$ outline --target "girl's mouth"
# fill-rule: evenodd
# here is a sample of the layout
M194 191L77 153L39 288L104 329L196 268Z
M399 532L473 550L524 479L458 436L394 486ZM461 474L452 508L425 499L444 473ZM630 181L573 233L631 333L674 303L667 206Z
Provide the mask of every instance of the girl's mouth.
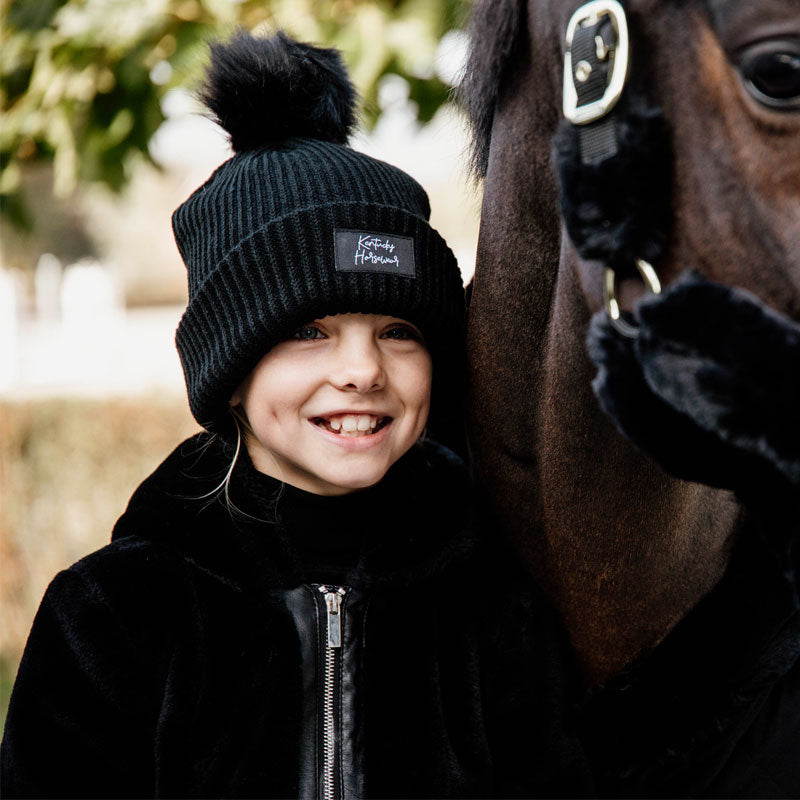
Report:
M313 423L332 433L346 437L360 437L372 435L380 430L393 420L388 416L377 416L366 414L347 414L327 417L316 417L312 419Z

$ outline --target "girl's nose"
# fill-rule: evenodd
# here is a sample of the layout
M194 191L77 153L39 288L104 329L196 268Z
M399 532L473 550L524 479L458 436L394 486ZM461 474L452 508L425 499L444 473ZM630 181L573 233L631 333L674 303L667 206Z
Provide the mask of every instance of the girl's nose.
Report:
M381 351L371 336L348 336L342 338L336 349L336 356L332 374L332 384L343 390L363 393L382 388L385 384L386 378Z

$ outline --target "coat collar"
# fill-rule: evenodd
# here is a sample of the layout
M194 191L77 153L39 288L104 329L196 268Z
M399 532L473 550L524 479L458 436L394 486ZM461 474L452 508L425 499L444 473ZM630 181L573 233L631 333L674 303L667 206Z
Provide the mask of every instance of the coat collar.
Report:
M287 487L272 507L254 492L254 468L243 450L231 479L229 500L218 490L232 461L234 449L226 440L203 433L185 441L139 486L113 531L112 542L132 538L150 541L180 553L185 560L214 578L244 588L251 584L286 589L306 581L298 550L292 540L290 515L305 512L303 497L324 509L325 501L340 498L322 498ZM367 490L365 499L376 518L374 535L370 536L356 566L346 578L350 586L394 588L409 586L431 579L453 563L465 561L478 545L473 527L468 474L462 461L450 451L432 441L417 445L395 464L379 485ZM356 505L360 499L353 496L340 505Z

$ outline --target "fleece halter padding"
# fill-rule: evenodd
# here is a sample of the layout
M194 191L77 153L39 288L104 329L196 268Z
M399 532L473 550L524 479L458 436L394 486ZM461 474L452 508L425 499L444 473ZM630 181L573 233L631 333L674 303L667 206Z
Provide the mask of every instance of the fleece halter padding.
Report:
M635 27L636 18L629 18L629 57L627 82L618 101L602 118L588 124L575 124L563 119L554 138L554 160L559 181L562 215L570 237L580 257L610 267L621 277L635 274L634 261L639 258L655 264L664 253L671 219L670 198L671 171L669 138L663 112L648 99L648 77L642 55L645 49L642 33ZM589 54L597 37L608 39L608 27L600 23L589 31L578 30L573 40L572 65L593 63L585 84L575 79L579 102L591 102L608 78L600 63ZM603 79L597 87L592 86L596 77Z
M743 290L713 282L693 272L686 272L660 296L647 296L638 303L633 314L641 330L635 340L617 335L604 313L594 315L587 339L588 353L599 370L592 386L604 411L631 442L676 477L734 490L742 497L760 496L759 502L775 501L778 496L793 498L794 507L800 506L800 325Z

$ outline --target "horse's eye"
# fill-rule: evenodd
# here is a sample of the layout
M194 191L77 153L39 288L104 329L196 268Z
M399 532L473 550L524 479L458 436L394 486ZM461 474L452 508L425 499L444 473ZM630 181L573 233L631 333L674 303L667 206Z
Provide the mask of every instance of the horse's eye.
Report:
M800 40L787 40L763 41L741 50L737 59L738 67L747 90L757 101L773 109L786 110L800 110Z

